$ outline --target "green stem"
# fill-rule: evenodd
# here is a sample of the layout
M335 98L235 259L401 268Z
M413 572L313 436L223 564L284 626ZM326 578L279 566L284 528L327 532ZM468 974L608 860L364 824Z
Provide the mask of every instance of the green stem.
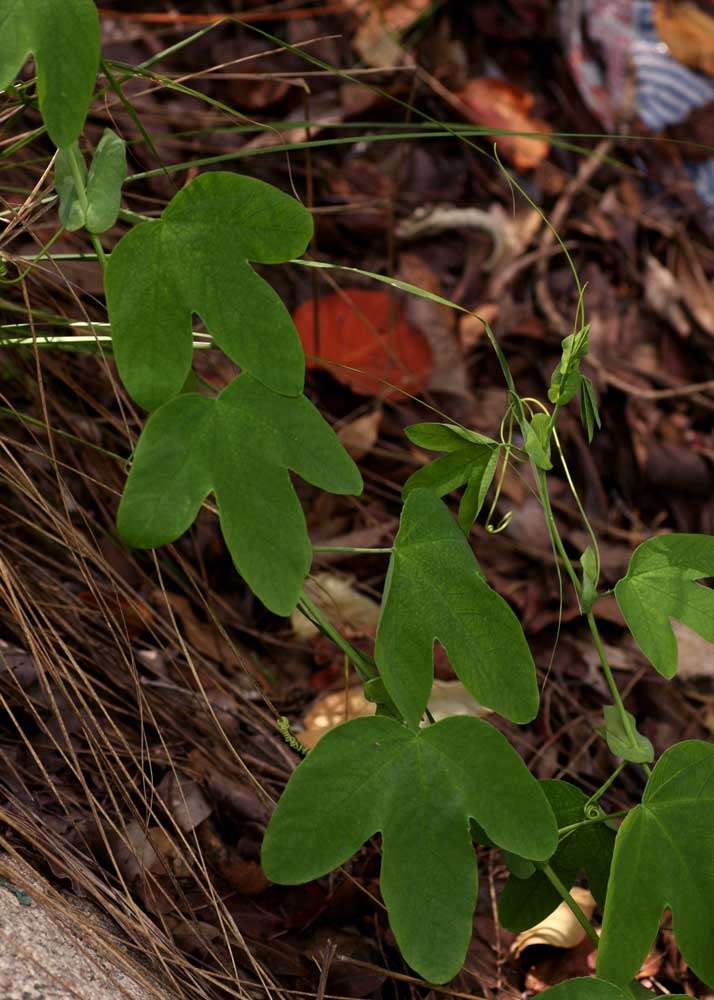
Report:
M599 938L595 930L587 917L572 895L553 870L550 865L546 865L541 869L561 897L568 906L596 948L599 946Z
M619 715L623 730L627 735L630 745L634 750L638 749L636 734L631 720L626 710L609 664L602 640L592 611L589 611L586 617L607 683ZM650 773L649 766L642 764L648 777Z
M376 548L362 547L336 546L313 546L313 553L344 553L372 555L389 555L392 551L391 547Z
M606 792L627 765L627 761L623 761L616 769L588 799L584 807L585 813L589 807L598 801Z
M577 595L579 603L581 598L581 583L570 559L565 549L556 524L548 492L546 472L533 464L536 474L539 494L551 540L563 563Z
M600 816L583 820L573 824L570 824L558 829L559 840L579 829L586 826L603 823L628 815L630 809L626 809L607 814L603 813Z
M327 618L317 604L303 591L300 600L299 607L314 624L342 650L354 666L363 682L367 682L377 675L375 670L362 654L346 640Z

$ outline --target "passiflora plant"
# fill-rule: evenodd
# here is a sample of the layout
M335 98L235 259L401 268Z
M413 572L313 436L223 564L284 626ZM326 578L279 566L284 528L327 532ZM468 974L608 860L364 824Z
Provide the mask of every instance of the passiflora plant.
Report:
M314 555L290 472L327 491L357 495L362 489L361 473L304 392L304 357L291 317L273 289L251 266L280 264L304 254L312 233L311 215L297 200L265 183L232 173L201 174L175 195L159 219L137 221L107 255L98 237L119 217L125 165L124 143L107 131L88 165L77 143L92 96L99 59L98 17L92 0L0 0L0 88L10 88L29 53L37 63L36 99L49 136L58 148L54 172L60 223L70 229L86 228L103 266L114 357L128 394L150 413L133 456L118 514L118 532L128 545L150 548L173 541L189 528L207 497L213 496L226 545L243 580L270 610L285 617L298 607L341 645L357 671L377 714L335 727L297 766L268 825L261 858L272 881L295 885L322 876L345 863L374 835L381 834L381 890L392 929L406 962L429 982L445 983L460 970L469 944L477 896L477 844L500 847L511 873L500 898L501 921L515 931L538 921L564 899L598 945L597 978L572 980L545 992L553 1000L618 1000L643 994L633 981L668 908L682 957L704 982L714 985L714 745L692 740L673 745L658 759L622 703L592 610L602 591L596 535L576 565L561 540L548 495L548 473L563 457L556 431L559 412L577 398L589 440L600 422L593 387L579 369L589 347L582 299L544 402L520 397L496 338L487 326L509 393L499 442L451 422L417 424L406 431L411 442L440 455L405 482L400 527L391 547L374 658L358 651L330 625L302 588ZM504 735L483 719L456 717L433 723L427 710L437 641L474 698L515 724L527 724L538 715L539 697L535 666L521 626L507 602L488 585L468 537L496 476L515 457L530 461L550 536L592 634L611 696L599 730L613 754L613 773L593 796L564 781L537 781ZM714 592L700 581L714 575L714 536L669 534L643 541L613 591L627 625L654 669L669 679L678 670L674 619L714 642ZM216 396L197 390L192 374L194 314L202 319L211 341L241 368L235 380ZM645 777L642 799L625 816L609 817L598 802L625 765L640 768ZM567 889L583 874L604 914L599 938ZM442 498L460 490L458 518Z

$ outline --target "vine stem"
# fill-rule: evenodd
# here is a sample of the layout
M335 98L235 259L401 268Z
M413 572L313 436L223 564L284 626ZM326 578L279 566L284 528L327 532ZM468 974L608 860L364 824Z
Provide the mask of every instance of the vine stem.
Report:
M637 740L633 724L626 710L612 672L597 625L593 612L589 611L586 617L607 683L617 709L624 732L627 734L630 745L633 749L637 749ZM651 775L651 770L647 764L643 763L642 767L647 777Z
M607 814L604 813L600 816L583 820L573 824L570 824L558 829L558 834L560 839L583 827L598 824L605 823L613 819L619 818L629 815L630 809L625 809L619 811Z
M554 871L550 865L546 865L541 869L566 904L570 909L596 948L599 946L599 938L596 932L585 913L573 897L570 892Z
M587 812L588 808L599 801L599 800L611 786L623 770L627 765L627 761L623 761L616 769L602 784L588 799L584 807L584 811Z
M567 573L575 590L580 605L581 599L581 585L574 567L565 549L556 524L547 487L546 473L542 469L535 467L537 475L538 489L547 525L553 544L565 567Z
M303 591L298 606L314 624L340 648L354 666L363 682L369 681L376 676L376 672L358 650L349 643L333 625L314 601Z

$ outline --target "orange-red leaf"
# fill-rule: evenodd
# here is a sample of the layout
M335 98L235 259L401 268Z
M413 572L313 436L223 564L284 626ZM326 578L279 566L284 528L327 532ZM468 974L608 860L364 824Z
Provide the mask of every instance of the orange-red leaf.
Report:
M476 124L497 129L527 132L550 132L550 126L543 120L530 116L534 100L532 95L517 85L495 78L478 78L470 80L456 96L460 101L465 117ZM527 170L535 167L548 155L549 143L545 138L530 138L523 136L502 135L494 137L500 153L519 170Z
M389 292L377 290L350 289L320 298L318 305L318 338L314 329L314 303L310 299L297 308L293 317L307 355L307 367L325 367L337 379L357 393L395 399L401 398L400 388L414 395L426 388L432 368L431 350L424 337L407 323L399 304Z

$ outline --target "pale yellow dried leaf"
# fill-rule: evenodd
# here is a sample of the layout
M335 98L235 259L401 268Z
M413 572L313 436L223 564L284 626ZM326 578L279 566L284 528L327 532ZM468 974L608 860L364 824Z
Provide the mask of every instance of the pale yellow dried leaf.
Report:
M316 700L303 718L304 730L298 734L301 742L311 749L327 732L349 719L376 714L376 705L365 698L361 688L350 688L342 691L325 694Z
M540 923L518 935L511 946L511 951L517 958L528 947L539 944L568 949L576 947L585 939L586 933L564 901ZM570 892L587 917L591 918L597 904L589 890L574 886Z

